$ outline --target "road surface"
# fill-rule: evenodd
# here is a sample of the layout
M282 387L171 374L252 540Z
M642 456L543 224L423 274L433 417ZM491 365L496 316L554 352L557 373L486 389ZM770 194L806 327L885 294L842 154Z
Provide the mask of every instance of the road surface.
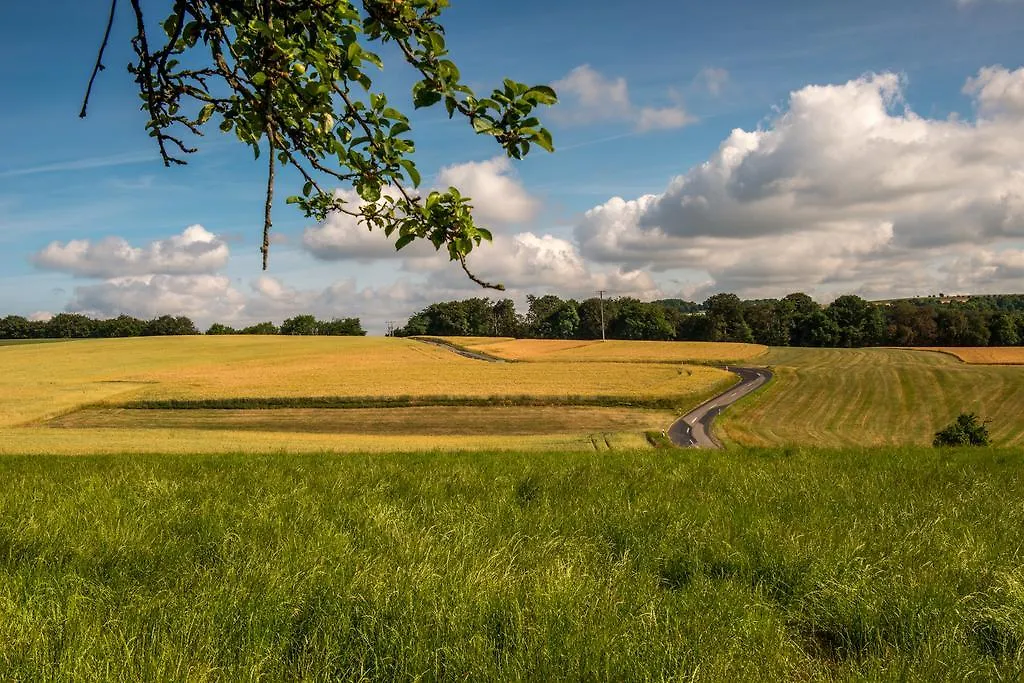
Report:
M499 358L482 353L478 353L465 349L444 341L427 337L409 337L414 341L430 344L439 347L456 354L470 359L496 363L505 363L504 359Z
M742 379L739 383L723 393L705 402L673 423L668 432L668 437L676 446L685 447L722 448L721 443L711 434L711 426L714 419L727 407L763 385L773 376L768 369L727 366L725 369L738 375Z

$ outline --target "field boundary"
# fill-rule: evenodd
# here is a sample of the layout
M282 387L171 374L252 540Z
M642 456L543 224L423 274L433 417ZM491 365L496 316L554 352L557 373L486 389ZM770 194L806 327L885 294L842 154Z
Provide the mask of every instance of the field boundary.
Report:
M216 410L301 408L338 409L456 406L488 407L493 406L526 407L563 406L645 408L676 410L690 402L691 396L646 398L625 396L535 396L531 395L503 396L482 397L440 396L357 397L349 396L297 397L246 397L203 399L147 399L123 402L97 402L77 408L117 408L133 410L188 410L193 409Z
M922 347L878 347L889 349L914 351L918 352L939 354L955 359L958 363L969 366L1014 367L1024 366L1024 361L992 362L974 362L966 360L951 350L935 347L930 348ZM949 347L952 348L964 348L962 347Z

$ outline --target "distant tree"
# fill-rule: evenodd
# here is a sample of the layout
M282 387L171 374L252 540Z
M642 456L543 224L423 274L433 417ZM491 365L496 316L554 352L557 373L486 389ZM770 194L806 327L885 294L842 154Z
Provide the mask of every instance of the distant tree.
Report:
M317 334L324 336L364 336L368 333L363 329L359 318L351 318L337 319L337 318L330 321L319 321L317 325Z
M827 308L826 313L836 324L838 331L836 338L836 345L842 347L859 347L877 345L884 340L885 324L883 314L877 306L855 295L844 295L839 297Z
M21 316L13 315L9 315L0 319L0 338L5 339L26 339L31 337L32 333L32 326L29 320Z
M938 447L965 446L990 446L990 438L987 427L987 421L981 421L978 416L972 413L967 414L961 413L954 422L936 433L933 440L933 446Z
M700 314L691 314L682 316L676 323L674 339L688 341L713 341L715 334L714 321L701 312Z
M205 333L207 335L234 335L238 333L234 328L220 323L213 323Z
M318 328L318 322L314 315L308 314L303 314L285 320L280 327L280 334L285 335L299 335L312 336L317 334Z
M523 322L518 314L516 313L514 301L510 299L503 299L493 304L492 314L494 322L494 335L502 337L518 337L522 335L523 329Z
M840 332L839 327L835 321L823 311L819 310L812 314L804 324L806 331L806 345L816 347L836 347L838 343Z
M770 346L787 346L790 342L790 327L793 309L793 305L790 301L768 300L745 302L744 318L751 330L754 342Z
M113 318L97 322L95 333L96 336L107 338L124 338L141 336L146 322L129 315L123 314Z
M581 302L577 308L577 313L580 320L577 330L577 337L581 339L602 339L602 308L603 306L604 330L609 330L618 314L619 302L615 299L601 299L597 297L592 297Z
M267 321L266 322L262 322L246 327L240 330L240 334L251 335L276 335L280 333L276 325L273 322Z
M664 308L659 305L646 303L630 298L624 298L619 300L618 312L611 331L611 336L616 339L639 340L670 340L674 335L675 331L665 317Z
M781 300L791 308L789 327L790 344L794 346L816 346L811 337L811 318L822 309L808 294L798 292L789 294Z
M72 313L61 313L54 316L45 323L45 336L49 338L87 338L93 335L96 326L95 321L85 315Z
M163 336L196 335L200 333L190 318L183 316L177 316L163 315L146 322L142 331L142 336Z
M423 311L412 316L404 327L400 328L395 331L395 336L401 337L418 336L427 334L429 321L427 316Z
M990 344L997 346L1014 346L1020 344L1021 340L1018 331L1018 327L1016 317L1012 314L999 312L992 315L989 322L989 326L991 333Z
M721 293L709 297L704 303L705 315L710 319L714 333L712 341L753 342L753 333L744 317L744 304L735 294L727 293Z

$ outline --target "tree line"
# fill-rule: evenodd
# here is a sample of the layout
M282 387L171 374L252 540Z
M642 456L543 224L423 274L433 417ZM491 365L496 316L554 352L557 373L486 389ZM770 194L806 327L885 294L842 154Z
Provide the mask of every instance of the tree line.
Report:
M520 314L511 299L477 298L431 304L411 317L405 326L394 331L394 336L488 336L560 339L601 339L603 333L608 339L753 342L773 346L833 347L894 346L1011 346L1024 344L1024 295L938 297L872 302L855 295L843 295L824 307L804 293L794 293L779 299L741 300L735 293L715 294L702 303L673 299L645 302L629 297L602 299L595 297L580 301L549 295L528 297L528 311Z
M45 321L33 321L21 316L9 315L0 319L0 339L122 338L127 337L195 335L203 334L189 317L165 315L148 320L123 315L108 319L94 319L86 315L74 313L61 313ZM251 335L366 336L359 318L319 320L314 315L302 314L285 320L280 327L269 321L259 323L238 329L219 323L213 323L204 334L210 335L225 335L240 334Z

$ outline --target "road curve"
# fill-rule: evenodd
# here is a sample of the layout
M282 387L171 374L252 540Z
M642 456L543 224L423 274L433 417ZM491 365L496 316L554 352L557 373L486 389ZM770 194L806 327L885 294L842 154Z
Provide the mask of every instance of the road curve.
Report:
M677 446L687 448L691 447L706 448L722 448L722 444L711 434L711 425L716 416L726 408L771 380L772 372L764 368L753 368L726 366L725 369L738 375L741 381L725 392L707 401L674 422L668 430L668 438Z

